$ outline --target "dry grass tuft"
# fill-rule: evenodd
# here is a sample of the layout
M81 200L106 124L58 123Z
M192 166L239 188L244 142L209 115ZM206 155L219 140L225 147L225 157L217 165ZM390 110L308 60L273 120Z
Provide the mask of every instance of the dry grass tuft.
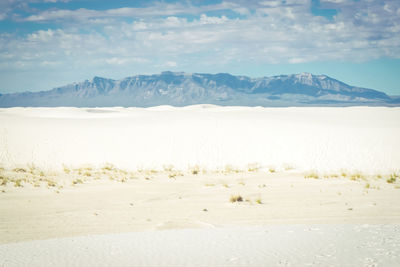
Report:
M83 184L83 181L80 179L77 179L73 180L72 184L74 185L79 184Z
M242 196L238 195L233 195L230 197L230 201L231 203L238 202L242 202L243 200Z
M251 163L247 165L247 171L250 172L256 172L260 169L260 165L257 163Z
M303 177L305 178L308 178L319 179L319 175L315 172L311 172L307 174Z

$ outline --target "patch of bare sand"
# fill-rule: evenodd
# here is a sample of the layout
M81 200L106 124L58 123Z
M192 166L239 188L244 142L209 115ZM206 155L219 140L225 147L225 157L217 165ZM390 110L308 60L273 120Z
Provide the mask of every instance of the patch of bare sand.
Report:
M98 234L151 230L195 228L281 224L333 224L364 223L375 224L400 223L400 197L399 178L393 183L388 183L388 178L374 176L353 178L349 176L343 176L316 179L306 178L304 174L292 172L269 173L260 171L252 173L223 173L189 174L165 172L161 173L147 172L133 174L129 179L121 180L106 178L97 179L82 172L80 177L77 173L75 179L84 176L88 178L80 183L73 183L71 178L65 177L58 182L56 186L49 186L46 181L39 187L23 182L20 188L13 183L0 186L0 233L0 243L7 243L32 240ZM242 201L231 202L231 196L241 196ZM57 181L57 176L52 179Z

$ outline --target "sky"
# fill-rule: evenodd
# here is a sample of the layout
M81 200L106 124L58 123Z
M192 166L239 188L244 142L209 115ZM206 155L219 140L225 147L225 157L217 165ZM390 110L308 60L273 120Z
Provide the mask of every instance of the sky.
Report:
M130 0L0 0L0 93L49 90L55 87L91 79L95 76L118 79L139 74L153 74L168 70L195 73L227 73L257 77L308 72L315 74L324 74L352 85L380 90L392 95L400 95L400 0L222 0L186 0L182 1L164 0L155 1Z

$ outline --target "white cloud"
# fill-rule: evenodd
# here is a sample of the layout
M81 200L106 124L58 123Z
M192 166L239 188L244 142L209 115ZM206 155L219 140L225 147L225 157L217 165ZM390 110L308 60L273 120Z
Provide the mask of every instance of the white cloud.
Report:
M340 8L339 14L332 20L310 14L309 0L287 0L285 5L281 1L245 2L226 2L216 5L189 8L182 4L171 4L157 3L167 9L163 10L152 8L123 8L101 11L83 9L73 10L48 10L26 17L27 21L41 21L62 20L69 21L57 30L39 30L24 36L0 35L0 70L10 70L46 68L58 69L82 69L112 68L122 71L133 69L151 69L155 66L166 68L170 67L189 68L194 65L198 66L273 63L296 63L333 60L362 61L385 57L400 58L400 21L399 17L400 3L396 1L380 1L376 0L364 1L321 1L321 3ZM239 11L244 17L237 18L224 15L207 15L207 10L222 10L227 8ZM131 23L115 19L121 16L135 16L140 13ZM192 18L182 17L178 14L196 14Z

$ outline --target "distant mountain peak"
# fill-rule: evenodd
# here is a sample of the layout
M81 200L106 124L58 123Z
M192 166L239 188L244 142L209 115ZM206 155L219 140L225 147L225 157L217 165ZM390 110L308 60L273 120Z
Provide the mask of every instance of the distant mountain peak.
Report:
M25 106L137 106L172 105L180 106L196 104L237 105L250 106L279 106L336 105L397 105L392 98L381 92L375 90L351 86L324 75L314 75L307 72L289 75L281 75L269 77L252 78L245 76L237 76L226 73L209 74L205 73L192 73L165 71L159 74L131 76L120 80L115 80L96 76L91 80L59 87L52 90L35 93L28 93L6 94L0 95L0 107Z

